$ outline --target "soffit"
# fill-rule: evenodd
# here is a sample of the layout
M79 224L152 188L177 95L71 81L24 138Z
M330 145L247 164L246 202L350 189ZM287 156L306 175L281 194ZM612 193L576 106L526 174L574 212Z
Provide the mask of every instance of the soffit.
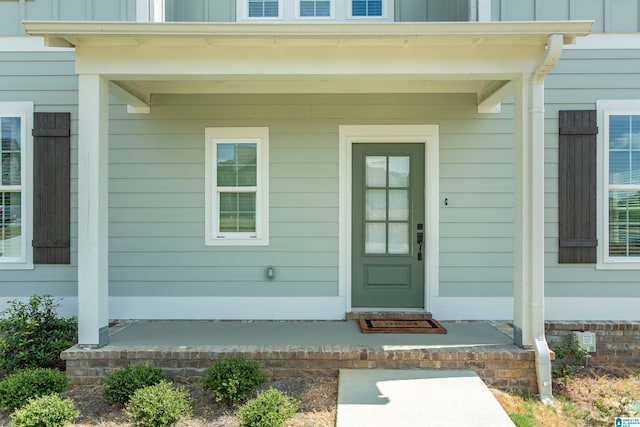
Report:
M118 85L118 93L127 93L147 105L152 94L173 93L399 93L426 92L476 93L479 100L500 92L499 101L509 94L503 89L518 75L532 72L544 55L548 38L553 34L562 34L565 45L589 33L592 23L586 21L458 23L296 24L82 22L81 22L28 21L23 24L30 35L43 36L49 46L76 47L76 69L79 74L99 74Z

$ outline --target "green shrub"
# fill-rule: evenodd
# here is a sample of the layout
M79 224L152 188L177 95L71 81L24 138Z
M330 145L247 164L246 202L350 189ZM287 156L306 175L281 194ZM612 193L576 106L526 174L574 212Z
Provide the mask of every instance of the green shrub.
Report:
M137 365L139 366L118 368L104 378L103 398L110 403L126 403L137 389L157 384L164 380L169 380L159 368L148 366Z
M28 399L63 391L67 388L67 377L65 373L55 369L45 368L30 368L25 370L12 374L4 378L0 383L0 407L7 409L11 409L20 407L26 404Z
M132 395L130 400L126 407L126 411L128 418L135 426L146 427L169 427L175 425L181 418L190 414L191 410L189 395L182 387L174 388L171 382L165 381L161 381L160 383L139 389Z
M259 385L264 383L268 379L256 361L248 360L242 355L237 355L224 358L209 367L202 381L204 388L212 393L212 394L217 401L226 401L231 403L235 403L243 400L249 397L252 391Z
M31 399L27 404L10 415L13 427L62 427L71 424L74 419L79 415L79 411L76 410L72 399L62 399L58 394L51 394Z
M587 352L569 335L562 344L554 348L555 356L552 366L552 377L555 379L565 379L574 376L584 365L585 361L588 356Z
M64 364L59 356L60 352L70 347L76 342L77 322L75 318L60 318L56 312L57 305L50 295L33 295L27 303L15 300L9 302L9 307L0 313L0 336L4 336L0 341L0 370L9 373L21 369L33 367L56 368L63 368Z
M249 401L239 409L237 415L240 421L242 427L283 427L286 420L294 416L299 407L298 401L272 388L268 390L260 393L256 398Z

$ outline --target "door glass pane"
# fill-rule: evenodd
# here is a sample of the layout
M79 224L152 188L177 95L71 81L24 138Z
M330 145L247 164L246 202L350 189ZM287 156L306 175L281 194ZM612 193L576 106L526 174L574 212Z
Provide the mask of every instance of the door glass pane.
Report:
M387 219L386 210L386 190L366 190L366 220L383 221Z
M394 156L389 158L389 188L408 187L409 185L410 161L409 156Z
M386 157L382 156L366 156L366 187L382 188L386 187L386 176L387 166Z
M389 223L389 248L388 252L391 254L409 254L409 230L408 223Z
M365 254L386 254L386 223L367 223L365 233Z
M407 190L389 190L389 220L394 221L408 221L409 217L409 195Z

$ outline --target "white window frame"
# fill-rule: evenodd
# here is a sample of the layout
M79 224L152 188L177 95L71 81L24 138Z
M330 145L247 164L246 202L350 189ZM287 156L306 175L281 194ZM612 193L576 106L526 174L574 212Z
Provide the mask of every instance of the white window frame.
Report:
M34 107L32 102L0 102L0 116L5 117L20 117L22 126L21 129L21 140L23 145L21 148L21 182L20 186L8 186L4 187L0 184L0 192L4 189L16 189L18 187L21 194L21 244L22 250L20 257L0 257L0 270L13 269L33 269L33 252L31 248L32 235L33 229L32 222L33 157L33 138L30 131L33 127L33 115Z
M388 0L382 0L382 12L381 16L353 16L353 0L347 0L348 4L348 19L353 20L370 20L379 21L393 20L393 9L391 6L392 2Z
M284 0L278 0L278 17L249 17L249 0L236 0L237 20L240 21L248 21L252 22L259 21L279 21L283 20L283 6Z
M613 257L609 255L609 204L608 200L609 194L609 139L608 118L612 115L640 115L640 100L600 100L596 102L598 130L597 142L598 148L597 175L598 184L597 199L598 211L601 219L598 223L598 239L599 243L597 269L640 269L640 257ZM627 189L634 192L636 188L640 189L640 185Z
M331 20L335 19L335 0L329 0L329 16L301 16L301 8L300 6L302 1L307 1L305 0L295 0L295 4L296 12L295 10L296 19L305 20Z
M205 129L205 246L269 246L269 127L217 127ZM256 170L256 233L219 233L219 208L217 178L217 145L225 143L255 143L257 152Z

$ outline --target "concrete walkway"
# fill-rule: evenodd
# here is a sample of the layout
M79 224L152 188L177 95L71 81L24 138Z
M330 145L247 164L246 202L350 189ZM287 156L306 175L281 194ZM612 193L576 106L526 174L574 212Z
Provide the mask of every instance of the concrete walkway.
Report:
M490 427L515 426L489 390L474 371L419 370L344 369L340 371L337 417L337 427L414 427L421 426L430 427L459 426Z

